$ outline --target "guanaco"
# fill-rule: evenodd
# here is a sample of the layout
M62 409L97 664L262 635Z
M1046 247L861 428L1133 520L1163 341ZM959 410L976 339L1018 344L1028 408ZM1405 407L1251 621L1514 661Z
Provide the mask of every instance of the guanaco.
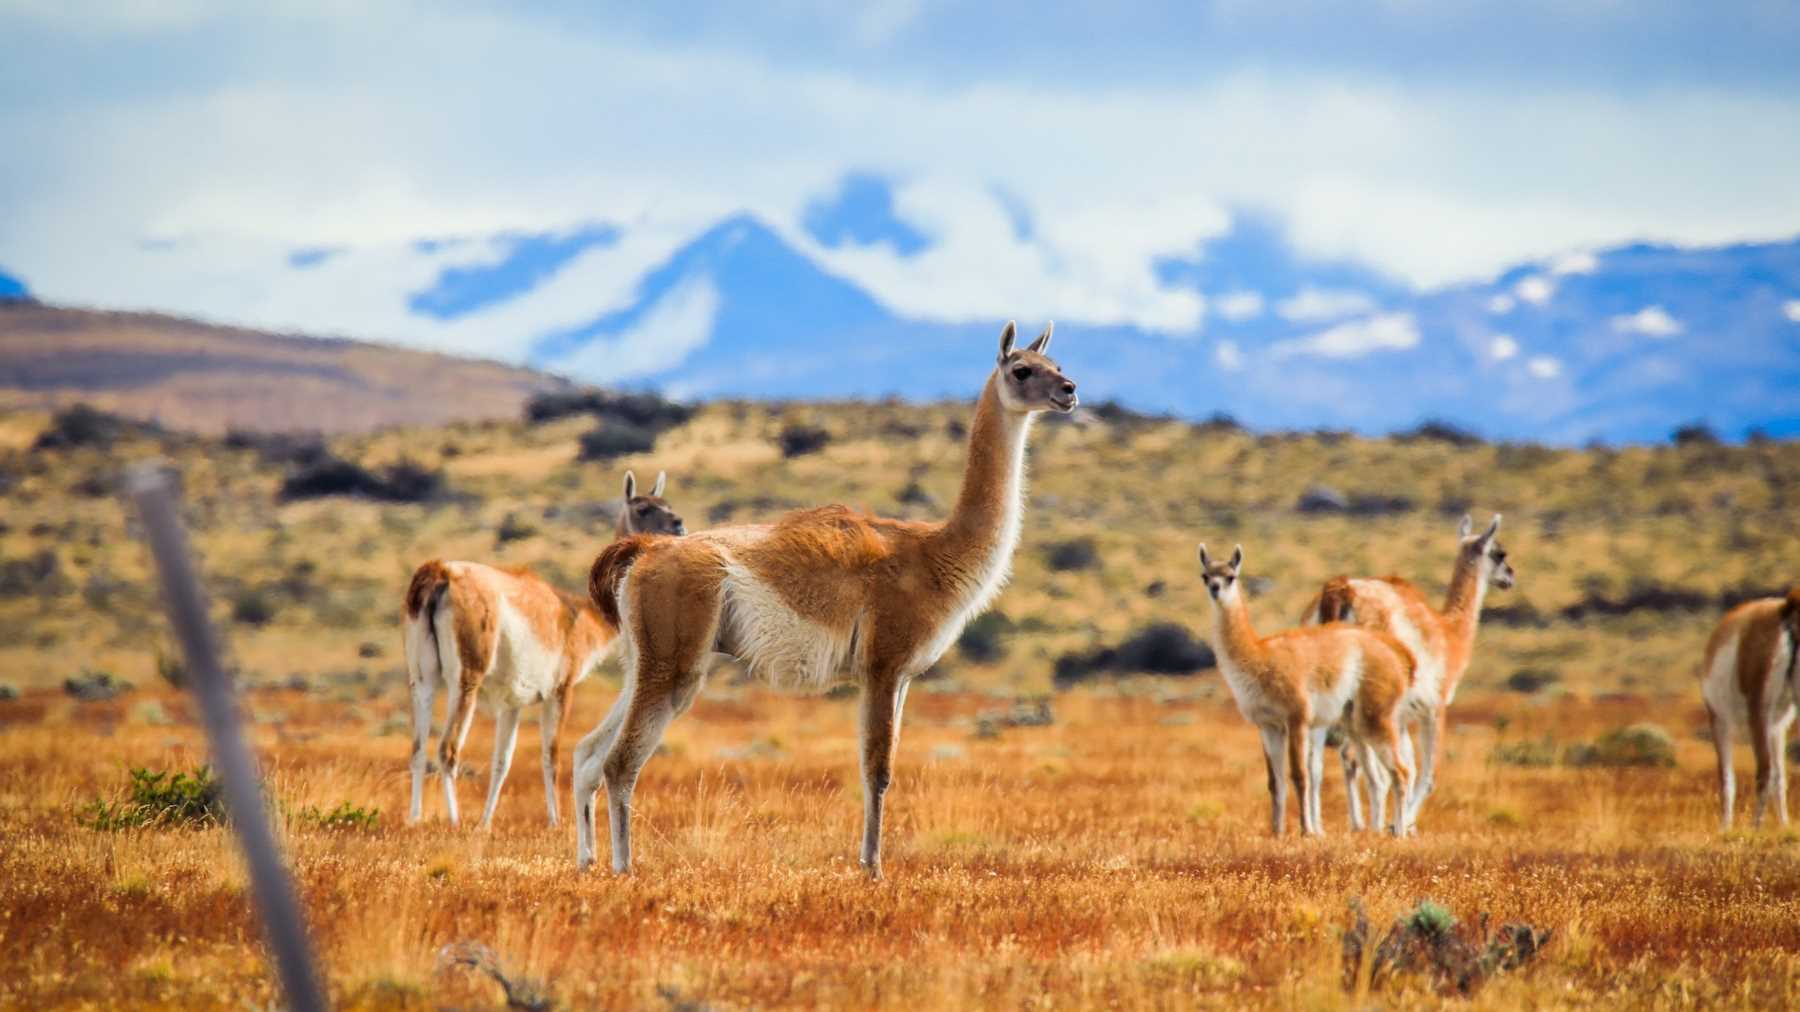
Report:
M1783 597L1768 597L1743 603L1726 614L1709 638L1699 672L1702 694L1711 722L1718 765L1722 830L1729 830L1733 820L1735 780L1732 758L1732 729L1747 729L1755 758L1756 784L1755 825L1760 827L1766 808L1773 802L1780 825L1788 825L1785 739L1796 714L1796 661L1800 639L1800 587L1794 587Z
M1213 643L1219 666L1241 712L1261 733L1271 804L1271 827L1277 837L1284 832L1288 776L1299 799L1302 835L1323 834L1319 795L1327 733L1347 712L1350 731L1376 780L1375 796L1385 802L1387 782L1396 783L1402 799L1411 791L1414 774L1410 757L1401 748L1398 708L1414 677L1415 660L1405 646L1389 634L1340 623L1294 629L1261 638L1252 627L1239 576L1244 556L1240 545L1226 562L1214 562L1203 543L1198 552L1213 618ZM1392 830L1397 836L1404 831L1403 805L1396 804Z
M1515 586L1516 574L1496 536L1503 518L1495 513L1488 529L1475 536L1472 518L1465 513L1457 530L1458 548L1443 609L1434 609L1415 586L1395 575L1379 579L1338 577L1328 582L1308 606L1303 624L1343 621L1387 632L1401 641L1417 658L1417 674L1402 709L1405 752L1412 754L1411 724L1417 723L1420 733L1419 773L1411 796L1402 798L1409 830L1414 829L1422 805L1435 786L1435 774L1442 761L1449 707L1473 657L1473 648L1488 587L1506 590ZM1352 830L1364 828L1360 784L1358 750L1346 742L1340 749Z
M726 654L743 660L754 674L780 686L818 690L842 673L861 685L861 762L865 804L860 861L871 877L879 879L882 814L908 684L951 646L969 619L989 606L1007 579L1022 524L1025 448L1033 417L1043 411L1073 412L1077 404L1076 386L1048 356L1051 326L1026 348L1014 349L1016 328L1009 322L1001 333L998 356L975 407L962 490L948 521L912 522L877 518L836 505L794 512L768 525L728 527L679 538L640 536L613 543L598 556L591 571L590 592L606 618L618 625L627 680L622 697L576 751L574 797L578 818L577 866L585 869L594 861L595 802L602 780L607 788L613 870L630 871L632 797L639 773L671 721L689 708L700 690L711 655Z
M440 680L448 690L447 719L438 754L450 824L459 824L456 778L461 750L471 727L478 698L496 713L496 735L487 795L480 825L490 825L513 755L519 722L524 708L541 702L542 761L549 823L558 824L556 781L558 738L573 688L606 659L617 633L586 597L567 594L528 570L433 559L416 568L404 597L404 646L413 705L410 822L420 820L434 699ZM660 472L650 495L639 495L634 474L628 470L624 483L624 503L615 528L620 538L649 533L680 535L686 528L663 496L668 476Z

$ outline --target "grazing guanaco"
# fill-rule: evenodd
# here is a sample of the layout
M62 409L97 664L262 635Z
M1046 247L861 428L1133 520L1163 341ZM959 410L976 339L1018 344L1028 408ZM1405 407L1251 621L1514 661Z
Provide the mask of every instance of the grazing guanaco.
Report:
M1261 638L1253 628L1238 577L1244 556L1240 545L1227 562L1214 562L1202 543L1199 556L1213 617L1213 645L1222 673L1242 713L1261 733L1271 801L1271 827L1276 836L1284 833L1288 775L1299 799L1302 835L1323 834L1319 795L1327 733L1343 717L1374 778L1376 796L1384 800L1388 780L1395 782L1403 799L1411 789L1414 775L1410 757L1402 750L1398 708L1414 677L1415 659L1402 643L1386 633L1340 623L1294 629ZM1403 833L1403 805L1396 805L1392 832Z
M417 567L405 594L404 644L412 703L412 785L409 822L420 820L434 697L440 680L448 690L447 720L438 751L449 821L456 826L459 816L455 781L461 750L470 729L478 698L497 715L493 763L481 825L490 825L511 761L523 708L541 702L542 759L549 823L558 824L556 781L557 741L573 688L604 660L617 634L587 598L565 593L528 570L433 559ZM662 497L667 473L660 473L649 496L638 495L634 473L627 471L617 531L620 538L649 533L682 534L682 520Z
M1741 604L1727 613L1709 638L1700 672L1702 694L1711 722L1718 763L1722 831L1731 829L1736 786L1732 756L1732 728L1747 729L1755 758L1756 784L1755 825L1760 827L1766 807L1773 801L1780 825L1788 825L1785 743L1787 732L1796 715L1796 660L1800 638L1800 587L1794 587L1786 596L1757 599Z
M578 867L589 868L595 857L595 801L602 781L607 789L613 870L630 871L632 799L639 772L673 719L688 709L700 690L712 654L727 654L744 661L752 673L780 686L820 690L842 673L861 685L861 756L865 806L860 861L872 878L879 878L882 817L907 686L954 642L969 619L989 606L1008 576L1022 521L1025 447L1034 415L1047 410L1070 412L1077 406L1076 386L1048 356L1050 326L1028 348L1014 349L1015 326L1008 322L1001 335L998 358L976 404L962 489L948 521L911 522L877 518L836 505L791 513L771 524L722 528L679 539L641 536L618 541L598 555L591 572L590 593L607 619L619 627L626 686L619 701L576 750L574 797L578 820Z
M1435 786L1435 773L1442 760L1449 705L1469 667L1487 588L1510 589L1517 579L1504 548L1495 540L1502 516L1495 514L1487 531L1474 536L1472 518L1465 513L1457 530L1458 548L1443 609L1434 609L1415 586L1396 575L1378 579L1338 577L1328 582L1307 608L1304 624L1344 621L1389 633L1405 644L1417 659L1417 675L1403 705L1404 751L1413 754L1409 726L1416 722L1420 730L1419 772L1412 795L1401 798L1409 831L1415 827L1420 808ZM1352 829L1364 828L1357 749L1347 743L1340 750Z

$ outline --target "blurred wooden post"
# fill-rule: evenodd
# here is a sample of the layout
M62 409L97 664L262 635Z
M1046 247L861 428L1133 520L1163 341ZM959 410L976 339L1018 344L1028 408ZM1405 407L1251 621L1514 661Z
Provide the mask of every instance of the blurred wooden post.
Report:
M215 637L166 466L156 461L133 466L127 477L127 489L140 514L157 567L165 605L186 660L190 686L200 704L214 762L220 774L231 823L245 854L269 947L274 954L288 1008L297 1012L322 1012L326 1007L303 916L268 820L254 761L239 728L232 687L221 665Z

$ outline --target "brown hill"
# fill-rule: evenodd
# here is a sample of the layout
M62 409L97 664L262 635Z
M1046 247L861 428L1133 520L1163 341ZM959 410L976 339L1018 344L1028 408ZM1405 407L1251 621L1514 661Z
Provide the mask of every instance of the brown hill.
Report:
M457 421L518 417L531 394L568 385L546 374L490 362L346 340L274 334L146 313L101 312L25 303L0 303L0 409L52 409L80 402L175 429L214 434L228 430L360 432L392 425L436 425Z

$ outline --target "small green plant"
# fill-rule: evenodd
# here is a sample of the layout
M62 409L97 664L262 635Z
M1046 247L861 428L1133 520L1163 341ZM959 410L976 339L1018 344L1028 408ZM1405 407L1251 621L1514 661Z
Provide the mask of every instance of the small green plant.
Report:
M95 830L111 832L143 828L200 828L221 824L226 817L221 785L208 766L202 766L190 773L135 767L131 769L128 797L114 802L98 799L77 815L81 823Z
M1641 723L1611 731L1591 744L1572 744L1563 755L1564 765L1578 767L1645 767L1670 768L1676 765L1674 742L1668 732L1655 724Z
M1490 763L1531 768L1541 768L1554 766L1558 759L1559 749L1554 739L1547 735L1541 739L1497 743L1490 754Z
M372 832L378 828L380 813L379 809L361 807L347 800L332 809L326 810L313 806L302 808L295 817L302 824L330 831Z

